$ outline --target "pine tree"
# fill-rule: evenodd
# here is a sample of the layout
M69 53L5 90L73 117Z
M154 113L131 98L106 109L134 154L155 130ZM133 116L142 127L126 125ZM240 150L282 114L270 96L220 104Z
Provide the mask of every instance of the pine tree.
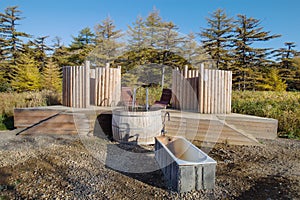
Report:
M10 60L12 64L16 64L17 56L19 55L18 53L22 50L23 40L20 38L26 38L30 37L30 35L24 32L20 32L16 30L18 24L19 26L19 21L23 19L20 15L22 13L19 9L18 11L18 6L12 6L14 7L9 7L5 9L5 13L0 13L0 35L3 41L4 39L5 41L5 45L4 49L1 50L3 51L7 51L8 55L8 59Z
M62 80L61 76L60 67L50 60L49 60L46 65L44 69L42 77L43 83L43 89L61 92L62 90Z
M293 58L293 64L295 67L295 74L294 76L292 85L289 87L293 88L290 90L300 91L300 57L297 56Z
M294 79L295 75L296 77L296 72L297 68L294 62L293 58L297 55L297 51L293 49L297 46L296 45L294 42L286 42L283 44L287 47L283 48L281 48L277 50L277 55L279 58L279 63L278 67L280 76L282 77L285 82L286 80L286 82L288 86L287 90L295 90Z
M244 90L255 89L255 85L261 75L260 70L265 67L265 65L269 63L268 59L268 55L272 54L271 48L255 48L253 44L256 42L267 41L281 36L279 35L270 35L270 32L262 31L263 27L260 26L260 20L251 17L249 18L245 15L237 15L234 44L234 49L233 72L233 85L235 89L242 89Z
M0 66L1 86L2 84L1 90L6 91L11 90L11 82L15 75L13 66L16 66L16 62L20 54L23 49L23 42L21 38L26 38L30 37L29 34L22 32L17 31L17 26L19 25L19 21L23 19L20 15L21 13L17 6L15 6L6 8L4 13L0 13L0 60L1 58Z
M45 40L50 36L42 36L37 38L32 41L30 41L30 43L35 52L34 55L36 62L37 60L38 67L40 71L41 72L42 72L46 64L46 61L48 57L47 52L49 52L53 49L48 46L47 47Z
M70 63L73 63L70 65L79 65L83 64L89 54L93 49L95 47L94 42L95 44L95 36L90 29L91 28L85 28L80 31L78 36L76 37L73 36L73 40L69 48L70 54L69 58L68 58Z
M188 64L194 66L194 67L198 65L203 61L208 59L208 57L205 51L202 46L198 45L195 34L192 32L188 34L184 40L184 41L180 49L180 55L187 60Z
M13 67L16 74L16 75L12 81L11 86L12 84L13 89L19 92L28 91L36 91L40 90L41 86L41 76L39 70L37 66L37 62L35 60L33 56L28 53L23 53L19 55L19 56L15 66Z
M53 52L51 58L54 63L58 66L60 67L60 71L62 71L62 67L65 66L71 66L72 64L69 58L71 53L67 47L62 44L61 39L62 38L56 37L51 41L55 44L52 45Z
M159 35L161 34L160 32L162 31L163 25L162 17L159 15L159 11L154 8L149 14L146 19L145 23L146 29L146 37L147 45L151 48L157 48L159 41Z
M129 36L128 43L128 45L129 51L133 51L138 52L147 48L148 48L146 34L146 27L144 19L140 16L138 16L136 20L133 24L132 26L128 26L128 30L127 32Z
M233 37L233 27L234 29L233 19L228 17L223 9L218 9L212 14L211 14L210 18L207 18L208 28L203 29L201 33L199 34L202 38L203 47L215 62L218 69L224 69L228 70L228 68L231 58L229 54L229 49L231 41Z
M103 20L101 24L97 24L95 28L96 42L96 47L93 51L89 56L89 60L93 62L98 66L105 66L107 62L108 63L112 63L113 61L119 57L122 51L123 43L119 41L122 35L121 30L116 30L116 26L114 24L113 20L109 17L107 17L107 18Z

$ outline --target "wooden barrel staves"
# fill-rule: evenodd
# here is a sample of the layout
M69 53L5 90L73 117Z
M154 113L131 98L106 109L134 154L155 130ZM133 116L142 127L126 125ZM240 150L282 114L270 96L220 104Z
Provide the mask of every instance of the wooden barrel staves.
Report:
M113 139L119 142L124 143L132 143L140 145L151 144L155 143L154 137L159 135L162 129L162 125L161 110L147 111L129 111L122 109L114 109L113 112L112 121L112 125Z

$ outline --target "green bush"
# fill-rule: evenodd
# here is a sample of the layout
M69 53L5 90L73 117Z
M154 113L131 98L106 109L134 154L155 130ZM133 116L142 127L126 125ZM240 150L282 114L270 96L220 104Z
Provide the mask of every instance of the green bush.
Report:
M160 100L161 95L162 93L161 86L153 86L148 88L148 102L150 106L153 105L156 100ZM138 105L146 105L146 88L140 87L139 89L138 87L136 94L136 98Z
M232 111L236 113L246 114L258 116L262 117L273 118L278 120L278 135L282 137L296 138L300 139L300 92L264 92L254 91L256 92L248 91L239 92L234 90L232 98Z
M40 92L25 92L21 93L13 92L0 93L0 130L11 129L13 128L13 112L14 108L36 107L39 106L56 105L61 104L61 93L57 93L52 91L42 91Z

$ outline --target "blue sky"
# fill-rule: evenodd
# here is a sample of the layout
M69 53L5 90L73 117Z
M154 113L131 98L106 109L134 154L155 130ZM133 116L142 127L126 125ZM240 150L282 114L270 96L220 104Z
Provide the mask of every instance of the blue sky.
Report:
M229 16L234 17L238 14L245 14L249 17L260 19L265 31L271 31L272 34L280 34L283 36L263 44L268 47L277 48L283 47L285 42L291 41L296 43L296 49L300 51L300 18L299 14L300 4L300 0L84 0L49 0L45 1L37 0L0 0L0 12L4 12L4 9L8 6L18 5L23 12L25 19L20 22L19 30L29 33L35 36L50 36L49 43L56 36L61 37L65 45L68 45L72 39L71 35L76 36L80 30L86 27L92 28L108 16L113 19L118 29L126 30L128 25L132 24L138 15L146 17L151 10L155 7L160 11L160 15L167 21L172 21L179 26L180 32L186 34L190 32L200 32L200 27L206 27L206 17L217 9L224 8Z

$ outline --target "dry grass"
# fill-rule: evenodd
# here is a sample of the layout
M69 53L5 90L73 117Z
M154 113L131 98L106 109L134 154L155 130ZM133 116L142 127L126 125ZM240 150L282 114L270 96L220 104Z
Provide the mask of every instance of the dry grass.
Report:
M35 107L39 106L56 105L61 104L61 94L56 92L50 91L42 91L40 92L28 92L18 93L14 92L6 93L0 93L0 130L13 128L12 119L13 121L13 110L14 108Z
M237 113L253 115L264 117L273 118L278 120L278 130L279 136L287 137L292 138L300 138L300 92L262 92L254 91L256 92L248 91L240 92L234 91L232 99L232 111Z

